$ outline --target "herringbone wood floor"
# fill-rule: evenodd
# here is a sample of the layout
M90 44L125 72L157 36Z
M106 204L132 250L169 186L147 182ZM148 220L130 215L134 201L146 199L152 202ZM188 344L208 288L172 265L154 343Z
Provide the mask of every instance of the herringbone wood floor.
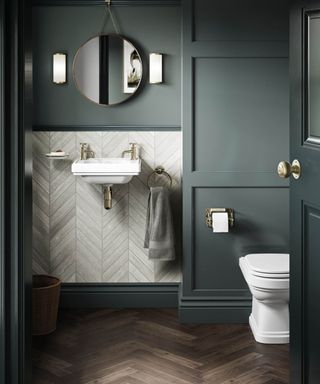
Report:
M33 383L49 384L53 383L76 384L227 384L281 384L288 383L288 346L284 345L274 346L258 344L254 340L247 325L180 325L177 318L177 310L115 310L77 311L71 310L61 312L57 331L50 336L34 338L34 370Z

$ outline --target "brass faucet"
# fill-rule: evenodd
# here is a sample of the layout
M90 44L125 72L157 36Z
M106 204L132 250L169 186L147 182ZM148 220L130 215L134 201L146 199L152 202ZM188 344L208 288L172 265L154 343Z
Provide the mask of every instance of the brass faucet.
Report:
M88 149L88 144L86 143L80 143L80 160L85 160L89 158L90 156L87 155L91 155L91 157L94 157L94 151Z
M131 155L131 160L137 160L138 158L137 144L135 143L130 143L131 148L129 149L131 150L126 150L122 152L122 156L123 155L126 153L130 153Z

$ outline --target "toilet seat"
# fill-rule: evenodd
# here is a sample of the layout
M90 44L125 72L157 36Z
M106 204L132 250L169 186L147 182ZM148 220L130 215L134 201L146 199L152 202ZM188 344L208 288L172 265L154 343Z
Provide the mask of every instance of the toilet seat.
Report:
M289 278L289 254L271 253L262 253L260 254L249 254L245 256L248 266L252 271L252 272L258 276L264 277L281 278Z
M289 254L268 254L250 254L240 258L239 264L242 271L248 284L259 288L277 290L289 289Z

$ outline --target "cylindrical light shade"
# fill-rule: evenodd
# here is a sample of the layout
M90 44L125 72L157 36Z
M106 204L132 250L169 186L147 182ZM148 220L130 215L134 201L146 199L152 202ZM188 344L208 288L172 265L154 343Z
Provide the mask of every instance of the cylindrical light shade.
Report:
M53 54L53 82L57 84L61 84L66 83L66 54L60 53L57 53Z
M152 84L162 83L163 79L162 78L162 54L158 53L150 53L149 58L149 82Z

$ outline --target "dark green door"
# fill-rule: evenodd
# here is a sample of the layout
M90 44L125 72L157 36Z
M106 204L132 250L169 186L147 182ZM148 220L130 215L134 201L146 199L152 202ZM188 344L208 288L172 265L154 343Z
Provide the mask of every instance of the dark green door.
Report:
M291 237L290 241L291 265L290 314L291 384L301 383L314 384L320 384L320 1L303 1L293 6L291 14L290 45L290 67L291 83L290 96L290 125L291 165L295 158L300 161L301 167L301 175L299 179L291 178L290 189L290 228ZM283 167L281 171L289 171Z

